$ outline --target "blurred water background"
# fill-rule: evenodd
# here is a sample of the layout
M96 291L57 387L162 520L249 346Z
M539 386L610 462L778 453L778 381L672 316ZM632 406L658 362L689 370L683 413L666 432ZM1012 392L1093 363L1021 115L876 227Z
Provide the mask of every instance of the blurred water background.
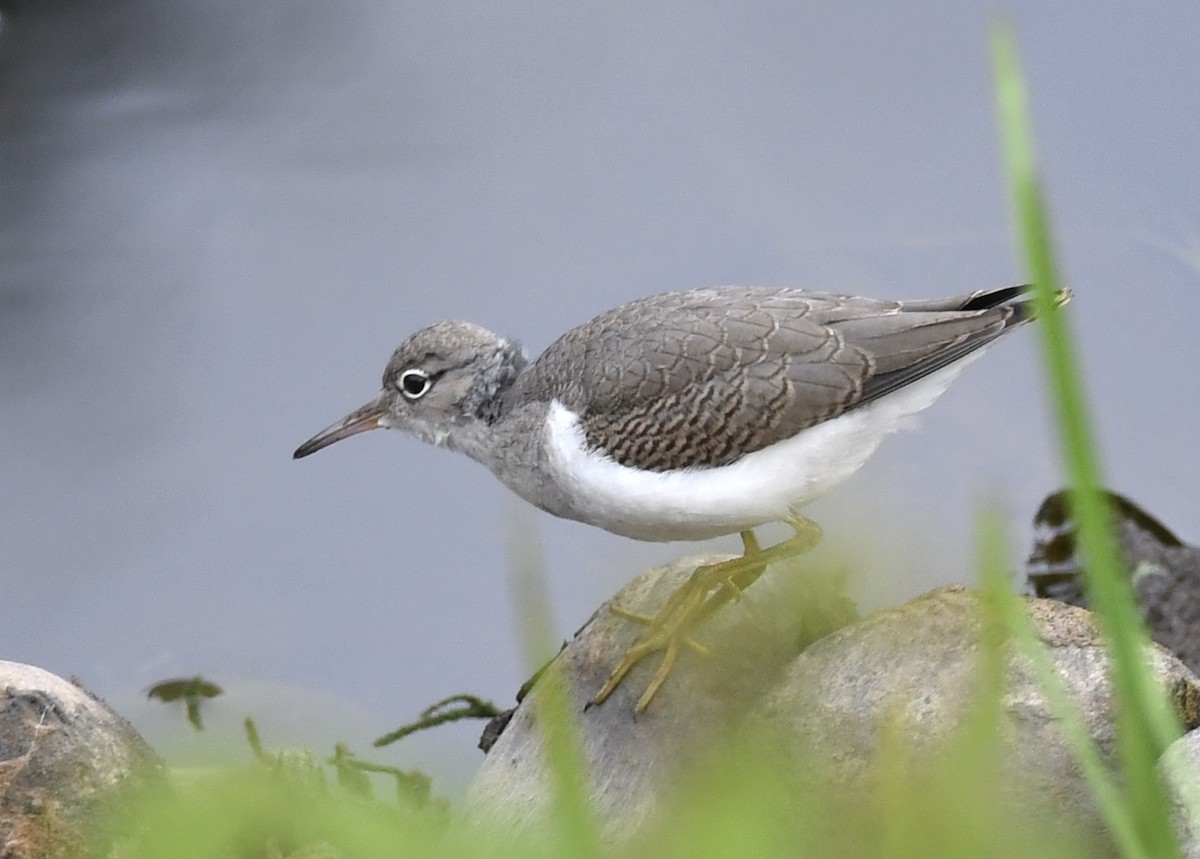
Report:
M218 745L236 755L241 717L255 714L268 744L366 745L440 696L467 689L506 703L528 672L520 661L504 562L506 492L478 465L391 434L371 433L297 464L289 456L298 442L374 395L389 350L414 328L443 317L470 318L539 350L568 327L620 302L656 291L722 283L790 284L891 297L924 297L1019 281L997 153L986 43L991 2L885 4L483 3L6 0L0 8L0 656L82 677L175 760L197 759ZM1195 2L1054 4L1008 3L1024 53L1047 188L1111 482L1193 542L1198 539L1196 441L1200 313L1200 7ZM939 583L972 580L972 521L983 503L1000 503L1010 526L1014 562L1024 556L1032 512L1060 480L1032 335L1020 333L973 366L926 416L920 431L893 438L856 478L811 508L865 607L891 604ZM564 638L637 570L708 546L642 544L540 515L557 626ZM426 769L451 794L476 766L473 724L406 741L379 758ZM179 713L142 698L151 681L200 672L228 688L206 711L210 732L196 738Z

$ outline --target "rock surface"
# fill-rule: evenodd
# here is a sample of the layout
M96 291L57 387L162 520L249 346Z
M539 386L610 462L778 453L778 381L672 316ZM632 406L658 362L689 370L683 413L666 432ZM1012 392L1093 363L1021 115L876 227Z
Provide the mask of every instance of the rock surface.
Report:
M92 855L119 827L118 805L136 791L156 783L161 770L157 757L128 723L85 689L37 667L0 660L0 855L8 859L44 859Z
M707 657L686 649L645 713L634 716L634 706L660 661L654 654L635 667L604 704L584 709L641 628L602 607L557 657L567 681L583 753L592 777L591 798L594 809L610 836L629 831L650 814L673 775L715 736L744 718L761 694L805 645L856 617L855 609L842 592L840 574L802 575L782 564L775 566L737 601L722 608L695 635L711 653ZM514 826L531 825L547 812L549 796L536 725L536 684L504 727L468 789L463 806L464 816ZM726 555L690 558L649 571L625 587L611 602L633 611L651 614L698 565L724 560Z
M910 763L918 768L931 760L961 724L975 696L981 627L979 597L961 587L940 588L894 609L879 612L816 643L795 659L756 713L777 730L796 760L818 768L822 775L851 790L867 787L884 735L891 730L912 741ZM1082 831L1104 829L1088 788L1028 662L1020 656L1009 658L1000 729L1006 753L1004 763L1016 799L1025 810L1053 809L1053 815L1076 822ZM1115 711L1104 646L1091 613L1053 600L1029 599L1025 605L1092 738L1107 761L1115 762ZM1175 657L1157 645L1149 645L1146 654L1159 683L1169 691L1187 728L1196 726L1200 713L1200 681Z
M619 837L635 830L669 793L674 774L737 725L758 724L772 729L798 770L811 770L819 759L830 777L851 790L868 778L885 730L900 724L916 758L933 755L959 727L976 688L980 629L979 598L963 588L944 588L846 626L853 615L828 579L814 592L811 577L774 569L735 603L717 613L697 634L713 655L707 659L686 651L646 713L634 716L633 705L657 663L640 664L607 702L584 712L583 707L636 634L635 626L601 609L560 654L591 779L591 800L608 837ZM1008 768L1030 807L1052 808L1085 829L1102 831L1088 791L1027 664L1017 656L1008 660L1002 732L1009 750ZM536 685L496 742L467 793L466 816L520 827L538 821L547 810L547 790L534 709ZM1054 601L1030 599L1026 604L1095 741L1110 760L1114 749L1113 703L1102 645L1089 612ZM1186 725L1195 726L1200 705L1200 682L1173 655L1152 644L1147 655L1160 682L1171 692ZM652 570L616 596L616 603L643 612L654 606L704 558ZM816 601L825 606L812 616L805 613Z
M1172 744L1160 759L1159 769L1165 783L1171 786L1172 809L1180 839L1181 851L1185 859L1200 859L1200 801L1194 802L1190 800L1200 800L1200 730L1192 730ZM1184 786L1177 783L1182 779L1190 780L1190 786Z

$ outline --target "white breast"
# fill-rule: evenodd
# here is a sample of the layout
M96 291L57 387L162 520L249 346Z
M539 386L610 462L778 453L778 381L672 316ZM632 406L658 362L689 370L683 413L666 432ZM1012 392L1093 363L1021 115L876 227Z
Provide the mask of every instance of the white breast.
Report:
M886 435L907 425L909 418L927 407L942 393L962 368L984 350L979 350L968 357L876 401L818 425L725 466L652 472L627 467L588 447L576 413L554 400L543 428L551 476L573 506L574 518L632 538L652 541L697 540L735 532L785 518L789 510L817 498L861 467Z

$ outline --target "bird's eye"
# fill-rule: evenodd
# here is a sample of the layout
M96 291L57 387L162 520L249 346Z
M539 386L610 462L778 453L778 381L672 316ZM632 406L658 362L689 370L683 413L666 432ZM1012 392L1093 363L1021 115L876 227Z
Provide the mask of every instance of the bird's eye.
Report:
M429 374L424 370L416 368L406 370L399 374L397 381L397 386L402 395L410 401L414 401L426 394L432 384Z

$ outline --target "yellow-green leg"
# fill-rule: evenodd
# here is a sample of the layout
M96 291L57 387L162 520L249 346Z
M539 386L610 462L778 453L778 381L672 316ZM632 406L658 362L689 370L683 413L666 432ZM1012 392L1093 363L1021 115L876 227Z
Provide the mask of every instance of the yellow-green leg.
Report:
M678 655L680 646L688 646L703 653L707 651L690 638L690 634L701 621L732 600L759 578L770 563L807 552L819 542L821 530L813 521L794 514L787 521L795 533L791 538L765 549L760 547L752 531L741 531L744 551L741 557L697 568L685 583L675 590L655 616L640 615L614 606L611 610L621 617L645 624L647 628L629 648L589 705L598 705L608 698L631 669L648 655L661 651L663 656L658 668L636 705L636 713L643 712L667 677Z

